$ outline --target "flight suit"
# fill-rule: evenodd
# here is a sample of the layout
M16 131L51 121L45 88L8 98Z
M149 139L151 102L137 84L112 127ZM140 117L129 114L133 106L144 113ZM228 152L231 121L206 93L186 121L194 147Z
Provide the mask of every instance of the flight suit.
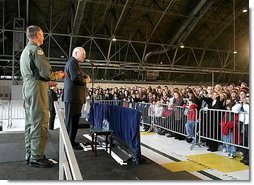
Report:
M21 74L23 78L23 93L24 105L26 114L25 121L25 142L26 158L29 157L36 160L44 157L44 152L47 141L47 130L49 118L48 107L48 85L47 81L56 80L53 72L50 65L45 56L43 51L36 43L29 41L27 45L24 49L21 55L20 62L20 68Z

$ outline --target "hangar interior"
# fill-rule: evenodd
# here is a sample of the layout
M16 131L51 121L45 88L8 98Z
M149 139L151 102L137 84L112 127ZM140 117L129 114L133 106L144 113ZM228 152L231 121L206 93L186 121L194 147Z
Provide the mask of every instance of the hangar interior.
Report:
M92 63L83 63L82 67L89 74L94 73L94 82L114 82L125 83L129 82L146 83L189 84L230 83L249 82L249 0L243 0L111 0L70 0L66 1L54 0L0 0L0 68L1 80L13 75L13 84L22 84L19 68L19 60L22 50L26 44L25 30L27 26L34 24L40 26L45 34L45 39L42 47L54 70L63 70L64 66L74 47L81 46L86 49L87 57Z

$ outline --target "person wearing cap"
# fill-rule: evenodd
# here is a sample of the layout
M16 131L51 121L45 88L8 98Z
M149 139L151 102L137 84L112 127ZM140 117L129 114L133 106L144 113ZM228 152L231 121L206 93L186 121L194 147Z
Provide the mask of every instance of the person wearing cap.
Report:
M48 125L49 118L48 105L48 90L49 86L48 82L54 80L63 79L65 75L62 71L53 72L50 64L45 56L44 52L40 46L43 44L44 34L40 26L32 25L27 28L26 32L27 38L29 41L26 46L22 52L20 59L20 69L23 80L23 95L25 111L25 162L30 165L28 166L45 168L52 167L53 163L45 157L44 153L47 141Z

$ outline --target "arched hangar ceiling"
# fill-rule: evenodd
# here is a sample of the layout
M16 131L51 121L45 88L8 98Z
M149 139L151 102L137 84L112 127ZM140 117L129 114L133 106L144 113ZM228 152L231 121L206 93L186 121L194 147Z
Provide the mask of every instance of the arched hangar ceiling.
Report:
M94 76L96 80L118 80L146 82L151 81L173 83L186 83L190 82L199 83L211 82L212 78L216 83L224 83L244 81L249 81L249 0L116 0L0 0L1 19L0 24L0 72L4 75L12 74L18 78L19 74L19 56L26 43L25 30L28 25L35 24L40 26L45 32L45 39L43 48L50 62L55 69L62 69L73 48L77 46L83 46L87 52L87 56L95 65ZM81 65L88 73L92 73L92 66L86 63ZM112 41L114 36L117 41ZM242 11L247 8L247 12ZM184 48L179 47L184 44ZM232 51L237 51L236 55Z

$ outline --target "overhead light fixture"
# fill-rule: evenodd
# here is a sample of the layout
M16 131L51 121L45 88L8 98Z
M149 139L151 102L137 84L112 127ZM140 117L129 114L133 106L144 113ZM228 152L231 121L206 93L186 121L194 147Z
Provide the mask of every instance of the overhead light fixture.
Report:
M182 42L180 45L180 48L184 48L185 47Z
M113 36L112 41L116 42L115 41L117 40L115 36Z
M234 51L233 54L237 54L237 51Z
M244 13L248 12L247 8L245 8L241 11Z

